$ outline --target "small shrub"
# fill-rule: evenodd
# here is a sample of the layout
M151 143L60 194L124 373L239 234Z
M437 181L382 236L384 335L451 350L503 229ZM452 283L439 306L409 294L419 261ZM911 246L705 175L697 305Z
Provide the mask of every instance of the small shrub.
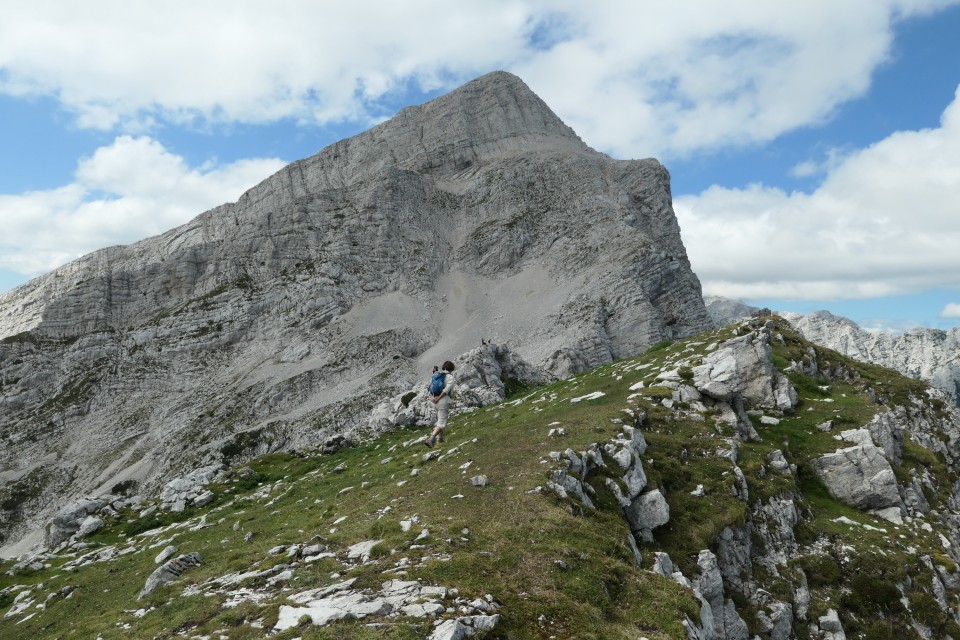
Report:
M647 349L646 353L651 353L659 351L667 348L673 344L672 340L667 339L656 343Z
M132 495L136 488L138 483L134 480L125 480L115 484L110 490L112 494L127 496Z
M528 391L538 386L532 383L509 377L505 377L503 380L505 393L505 397L508 398Z
M124 527L124 532L129 538L145 531L146 531L166 525L157 515L152 515L147 517L138 519L127 523Z
M821 555L810 555L804 556L798 561L807 576L809 586L812 588L817 588L834 586L840 583L842 575L840 567L832 555L826 554Z

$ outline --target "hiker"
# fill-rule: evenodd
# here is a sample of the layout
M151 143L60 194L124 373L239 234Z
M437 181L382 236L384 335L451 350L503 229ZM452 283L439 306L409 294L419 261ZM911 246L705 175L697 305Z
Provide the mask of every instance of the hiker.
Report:
M451 401L450 396L455 380L453 374L455 366L451 361L445 361L439 372L435 366L434 373L428 386L428 390L431 396L431 400L437 407L437 422L432 434L424 440L425 445L431 448L442 441L442 433L447 423Z

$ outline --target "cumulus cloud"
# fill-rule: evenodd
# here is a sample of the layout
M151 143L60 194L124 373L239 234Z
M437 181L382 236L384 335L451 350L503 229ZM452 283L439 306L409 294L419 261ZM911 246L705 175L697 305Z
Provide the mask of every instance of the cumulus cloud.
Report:
M285 117L318 124L341 120L372 121L385 116L383 99L401 94L413 85L424 91L449 88L477 74L501 67L518 73L591 144L621 157L674 157L706 149L768 141L789 130L825 119L842 103L866 92L872 71L889 57L893 24L899 19L936 10L956 0L813 0L801 3L759 3L752 0L689 0L671 3L489 0L451 5L437 0L390 3L359 0L349 3L314 3L284 0L265 4L238 0L225 10L222 3L175 0L155 4L105 0L94 3L61 2L53 12L47 3L7 2L0 28L0 92L54 96L75 113L81 126L142 131L154 122L272 122Z
M806 299L861 298L898 294L936 288L960 288L960 206L960 91L944 112L938 128L898 132L877 143L837 160L818 189L811 193L789 193L759 184L740 189L713 187L697 195L676 198L675 205L688 255L708 294L741 298L783 298Z
M0 217L4 222L4 231L0 246L0 267L29 275L37 275L103 246L127 243L160 233L189 220L206 209L236 199L245 191L286 164L278 159L249 159L222 166L193 167L149 137L133 137L124 135L79 162L73 182L59 188L16 195L0 195Z
M944 308L939 314L940 317L945 318L956 318L960 319L960 303L948 303Z

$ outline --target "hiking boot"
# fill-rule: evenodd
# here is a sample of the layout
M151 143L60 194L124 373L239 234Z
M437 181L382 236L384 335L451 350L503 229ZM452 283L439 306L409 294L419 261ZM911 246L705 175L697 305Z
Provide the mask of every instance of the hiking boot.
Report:
M433 438L432 437L428 437L424 440L424 444L429 448L433 448L434 444Z

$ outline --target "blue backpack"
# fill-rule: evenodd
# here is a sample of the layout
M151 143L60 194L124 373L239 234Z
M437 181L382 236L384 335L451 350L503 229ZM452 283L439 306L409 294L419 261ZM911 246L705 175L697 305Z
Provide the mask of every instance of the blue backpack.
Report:
M441 371L432 375L431 381L428 390L432 396L438 396L442 392L445 385L446 373L445 371Z

